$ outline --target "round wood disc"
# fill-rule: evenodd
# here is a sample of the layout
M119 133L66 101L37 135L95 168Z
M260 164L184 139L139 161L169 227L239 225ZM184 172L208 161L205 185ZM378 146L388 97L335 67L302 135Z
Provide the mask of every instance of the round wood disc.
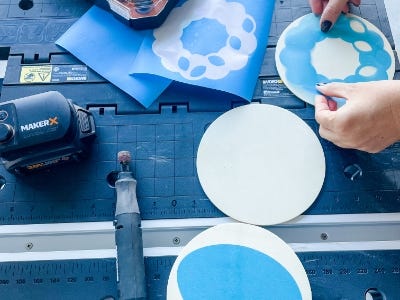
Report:
M275 54L276 65L279 75L287 87L298 97L308 103L314 104L314 98L317 92L315 87L316 83L340 82L363 82L379 80L392 79L395 71L394 55L391 46L382 32L368 21L352 14L341 15L331 30L326 33L321 32L319 23L321 18L312 14L308 14L292 22L282 33L278 41ZM345 102L341 99L336 99L341 105Z
M321 145L316 135L304 121L289 111L276 106L261 104L250 104L228 111L215 120L208 128L203 136L198 149L197 158L197 169L199 180L204 191L214 205L227 215L242 222L261 225L269 225L285 222L303 213L314 201L320 192L325 176L325 159Z

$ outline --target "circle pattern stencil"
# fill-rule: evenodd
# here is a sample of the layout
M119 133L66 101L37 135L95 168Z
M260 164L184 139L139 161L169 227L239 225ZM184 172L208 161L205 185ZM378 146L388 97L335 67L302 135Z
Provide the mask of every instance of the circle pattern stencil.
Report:
M207 1L201 0L191 0L186 2L180 7L176 7L162 26L154 30L154 36L155 40L152 47L155 54L161 58L162 65L171 72L177 72L187 80L198 80L204 78L216 80L226 77L230 72L244 68L248 64L249 56L257 49L257 39L255 35L256 23L253 17L247 13L244 5L239 2L220 0L213 0L212 5L220 9L209 9L211 4ZM203 40L195 46L189 45L195 42L200 32L205 29L215 34L221 26L226 35L219 33L219 40L211 40L207 43ZM217 45L221 40L225 40L225 44L217 50L206 51L207 47ZM190 42L185 46L185 31L191 28L195 27L190 35ZM191 47L197 50L191 52Z
M393 79L395 68L393 52L389 43L381 31L368 21L352 14L341 15L332 29L327 33L321 32L319 24L320 18L311 13L296 20L287 27L278 40L275 56L276 65L279 75L289 89L298 97L308 103L314 104L314 98L317 92L315 87L316 83L340 82L364 82L368 81ZM343 100L337 99L341 105Z

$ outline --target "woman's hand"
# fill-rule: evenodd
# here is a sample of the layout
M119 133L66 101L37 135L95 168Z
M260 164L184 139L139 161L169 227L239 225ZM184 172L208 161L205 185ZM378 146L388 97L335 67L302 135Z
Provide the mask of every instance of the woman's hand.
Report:
M319 133L324 138L343 148L350 148L357 149L372 153L379 152L394 143L400 140L400 80L384 80L380 81L357 83L333 83L318 85L317 88L323 95L317 95L315 99L315 116L316 120L320 125ZM336 104L330 97L337 97L346 99L346 104L339 108Z
M308 0L311 7L312 12L321 16L320 26L322 31L325 32L329 31L332 27L341 13L347 13L349 10L349 2L357 6L360 5L361 0L349 0L351 1L345 0Z

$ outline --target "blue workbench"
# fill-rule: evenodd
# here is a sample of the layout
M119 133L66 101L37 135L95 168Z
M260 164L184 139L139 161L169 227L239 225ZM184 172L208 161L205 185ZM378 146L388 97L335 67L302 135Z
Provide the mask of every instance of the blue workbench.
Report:
M141 105L54 43L92 4L82 0L61 0L33 1L33 8L27 9L17 0L0 0L0 60L8 60L5 77L1 82L1 102L50 90L57 90L77 104L90 110L95 117L97 134L90 157L76 165L67 165L33 176L17 177L7 172L0 162L0 225L113 221L115 205L115 192L110 179L114 171L118 170L116 155L119 150L129 150L133 155L133 172L138 182L137 190L142 219L211 218L225 216L207 198L200 185L197 176L195 162L198 145L207 126L223 113L246 102L232 95L174 83L146 110ZM378 154L368 154L360 151L340 149L331 143L321 139L326 158L326 179L320 195L304 215L360 214L371 213L400 213L400 144L396 144ZM254 102L273 104L286 108L299 116L318 134L318 127L314 119L313 107L296 98L279 79L274 61L275 45L282 30L295 19L311 11L306 0L277 0L264 61L254 95ZM55 82L27 84L19 77L23 67L36 65L58 66L67 72L78 65L84 67L86 79L72 82L65 78ZM365 18L381 29L394 49L394 44L384 6L381 1L366 1L358 8L352 7L352 12ZM175 257L165 257L157 261L147 258L147 272L153 274L149 279L149 288L158 292L148 293L158 299L165 297L165 279ZM0 293L10 293L9 298L18 299L18 295L11 292L12 280L7 284L1 284L7 278L16 278L28 270L42 269L29 263L0 263ZM110 294L115 293L115 260L77 262L85 271L92 263L104 273L98 281L97 291L101 294L100 285ZM324 289L325 277L319 277L310 271L309 275L315 295L322 299L325 290L328 295L335 286ZM385 269L397 268L390 263L398 261L399 251L393 251L388 255L377 252L369 255L392 257ZM340 253L342 260L364 260L366 253L357 258L357 253ZM400 277L393 271L391 276L386 273L382 279L382 285ZM77 277L67 275L66 271L57 277L59 282ZM36 277L31 274L24 281L24 286L36 286L29 281ZM354 170L362 169L362 175L351 180ZM300 254L303 263L311 263L306 254ZM44 291L37 287L37 297L49 291L47 286ZM400 66L396 58L396 78L399 78ZM64 266L60 267L70 271L71 262L66 261ZM51 272L58 273L49 261ZM331 254L325 253L324 259L328 261ZM355 272L353 281L360 280ZM160 297L159 290L164 292Z

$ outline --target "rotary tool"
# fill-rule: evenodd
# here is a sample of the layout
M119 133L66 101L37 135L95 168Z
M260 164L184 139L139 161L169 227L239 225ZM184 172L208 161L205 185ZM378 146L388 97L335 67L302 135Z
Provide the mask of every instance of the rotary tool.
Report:
M136 195L136 181L133 177L133 173L129 171L129 165L131 161L131 155L129 151L120 151L118 154L118 160L121 166L121 171L115 184L117 196L114 226L115 226L115 238L117 250L118 284L119 299L130 300L146 300L146 284L143 251L143 245L140 213Z
M95 125L93 116L90 112L74 104L60 93L55 91L47 92L0 103L0 155L7 170L16 174L25 174L73 161L79 161L89 155L91 141L95 136Z

